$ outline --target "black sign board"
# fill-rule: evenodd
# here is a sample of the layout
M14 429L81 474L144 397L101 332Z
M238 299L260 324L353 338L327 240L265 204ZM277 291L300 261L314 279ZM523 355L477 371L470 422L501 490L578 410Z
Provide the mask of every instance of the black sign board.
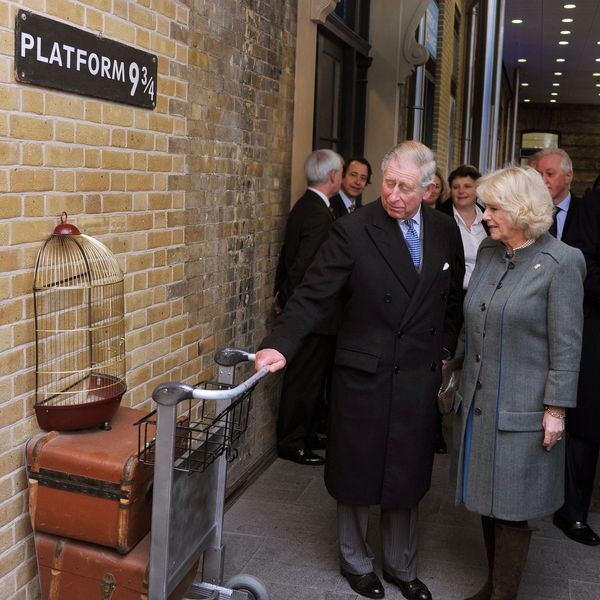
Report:
M20 9L16 17L15 38L15 77L19 81L147 108L155 108L157 88L157 57L152 54L51 19Z

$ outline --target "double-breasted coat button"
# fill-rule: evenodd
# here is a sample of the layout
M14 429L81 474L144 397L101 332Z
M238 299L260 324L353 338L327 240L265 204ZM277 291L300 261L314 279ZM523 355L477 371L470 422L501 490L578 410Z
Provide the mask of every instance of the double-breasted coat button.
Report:
M476 384L476 389L481 389L482 385L480 381L477 381Z
M385 294L384 297L384 302L386 303L390 303L392 302L392 298L391 294Z
M480 416L482 413L481 409L477 407L477 408L474 409L474 413L476 416Z
M446 300L447 296L447 293L445 292L443 292L440 294L441 300Z
M475 356L475 360L476 362L480 362L481 360L481 356L480 354L476 354Z
M400 370L398 365L395 365L394 368L394 374L397 374L399 371Z
M431 328L430 332L432 336L435 336L436 334L436 328L434 327L432 328Z
M511 270L515 268L515 264L513 262L509 262L507 267L510 271Z
M481 303L480 307L481 311L485 311L486 309L486 305L485 303Z
M397 332L397 338L400 339L403 337L403 333L401 330Z
M498 289L502 288L503 285L502 282L500 282L497 284L497 288L495 289Z

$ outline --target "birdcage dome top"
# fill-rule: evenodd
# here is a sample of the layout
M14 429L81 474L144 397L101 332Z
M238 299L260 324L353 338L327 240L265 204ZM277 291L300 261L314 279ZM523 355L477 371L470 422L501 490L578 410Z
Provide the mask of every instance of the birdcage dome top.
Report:
M40 250L37 258L34 279L34 290L39 290L51 288L80 288L115 283L123 280L124 276L115 257L105 245L94 238L81 233L75 226L66 222L66 214L63 213L59 224Z

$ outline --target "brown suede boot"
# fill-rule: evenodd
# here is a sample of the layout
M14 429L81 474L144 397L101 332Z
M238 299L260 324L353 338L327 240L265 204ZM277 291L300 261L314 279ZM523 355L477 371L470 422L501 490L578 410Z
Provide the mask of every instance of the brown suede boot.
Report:
M495 521L492 517L482 516L481 518L483 535L488 564L488 577L482 588L474 595L465 600L490 600L492 591L492 576L494 560L495 540Z
M497 522L495 530L495 545L494 566L492 576L492 589L491 600L516 600L521 578L527 559L532 530L527 527L520 528Z

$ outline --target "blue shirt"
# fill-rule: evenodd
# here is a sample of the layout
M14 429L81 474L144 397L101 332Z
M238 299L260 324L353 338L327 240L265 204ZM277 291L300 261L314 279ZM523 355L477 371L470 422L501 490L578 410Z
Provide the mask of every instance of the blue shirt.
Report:
M560 240L562 239L563 232L568 210L571 202L571 194L569 193L562 202L556 205L557 208L561 208L559 209L556 215L556 219L557 233L556 237Z

